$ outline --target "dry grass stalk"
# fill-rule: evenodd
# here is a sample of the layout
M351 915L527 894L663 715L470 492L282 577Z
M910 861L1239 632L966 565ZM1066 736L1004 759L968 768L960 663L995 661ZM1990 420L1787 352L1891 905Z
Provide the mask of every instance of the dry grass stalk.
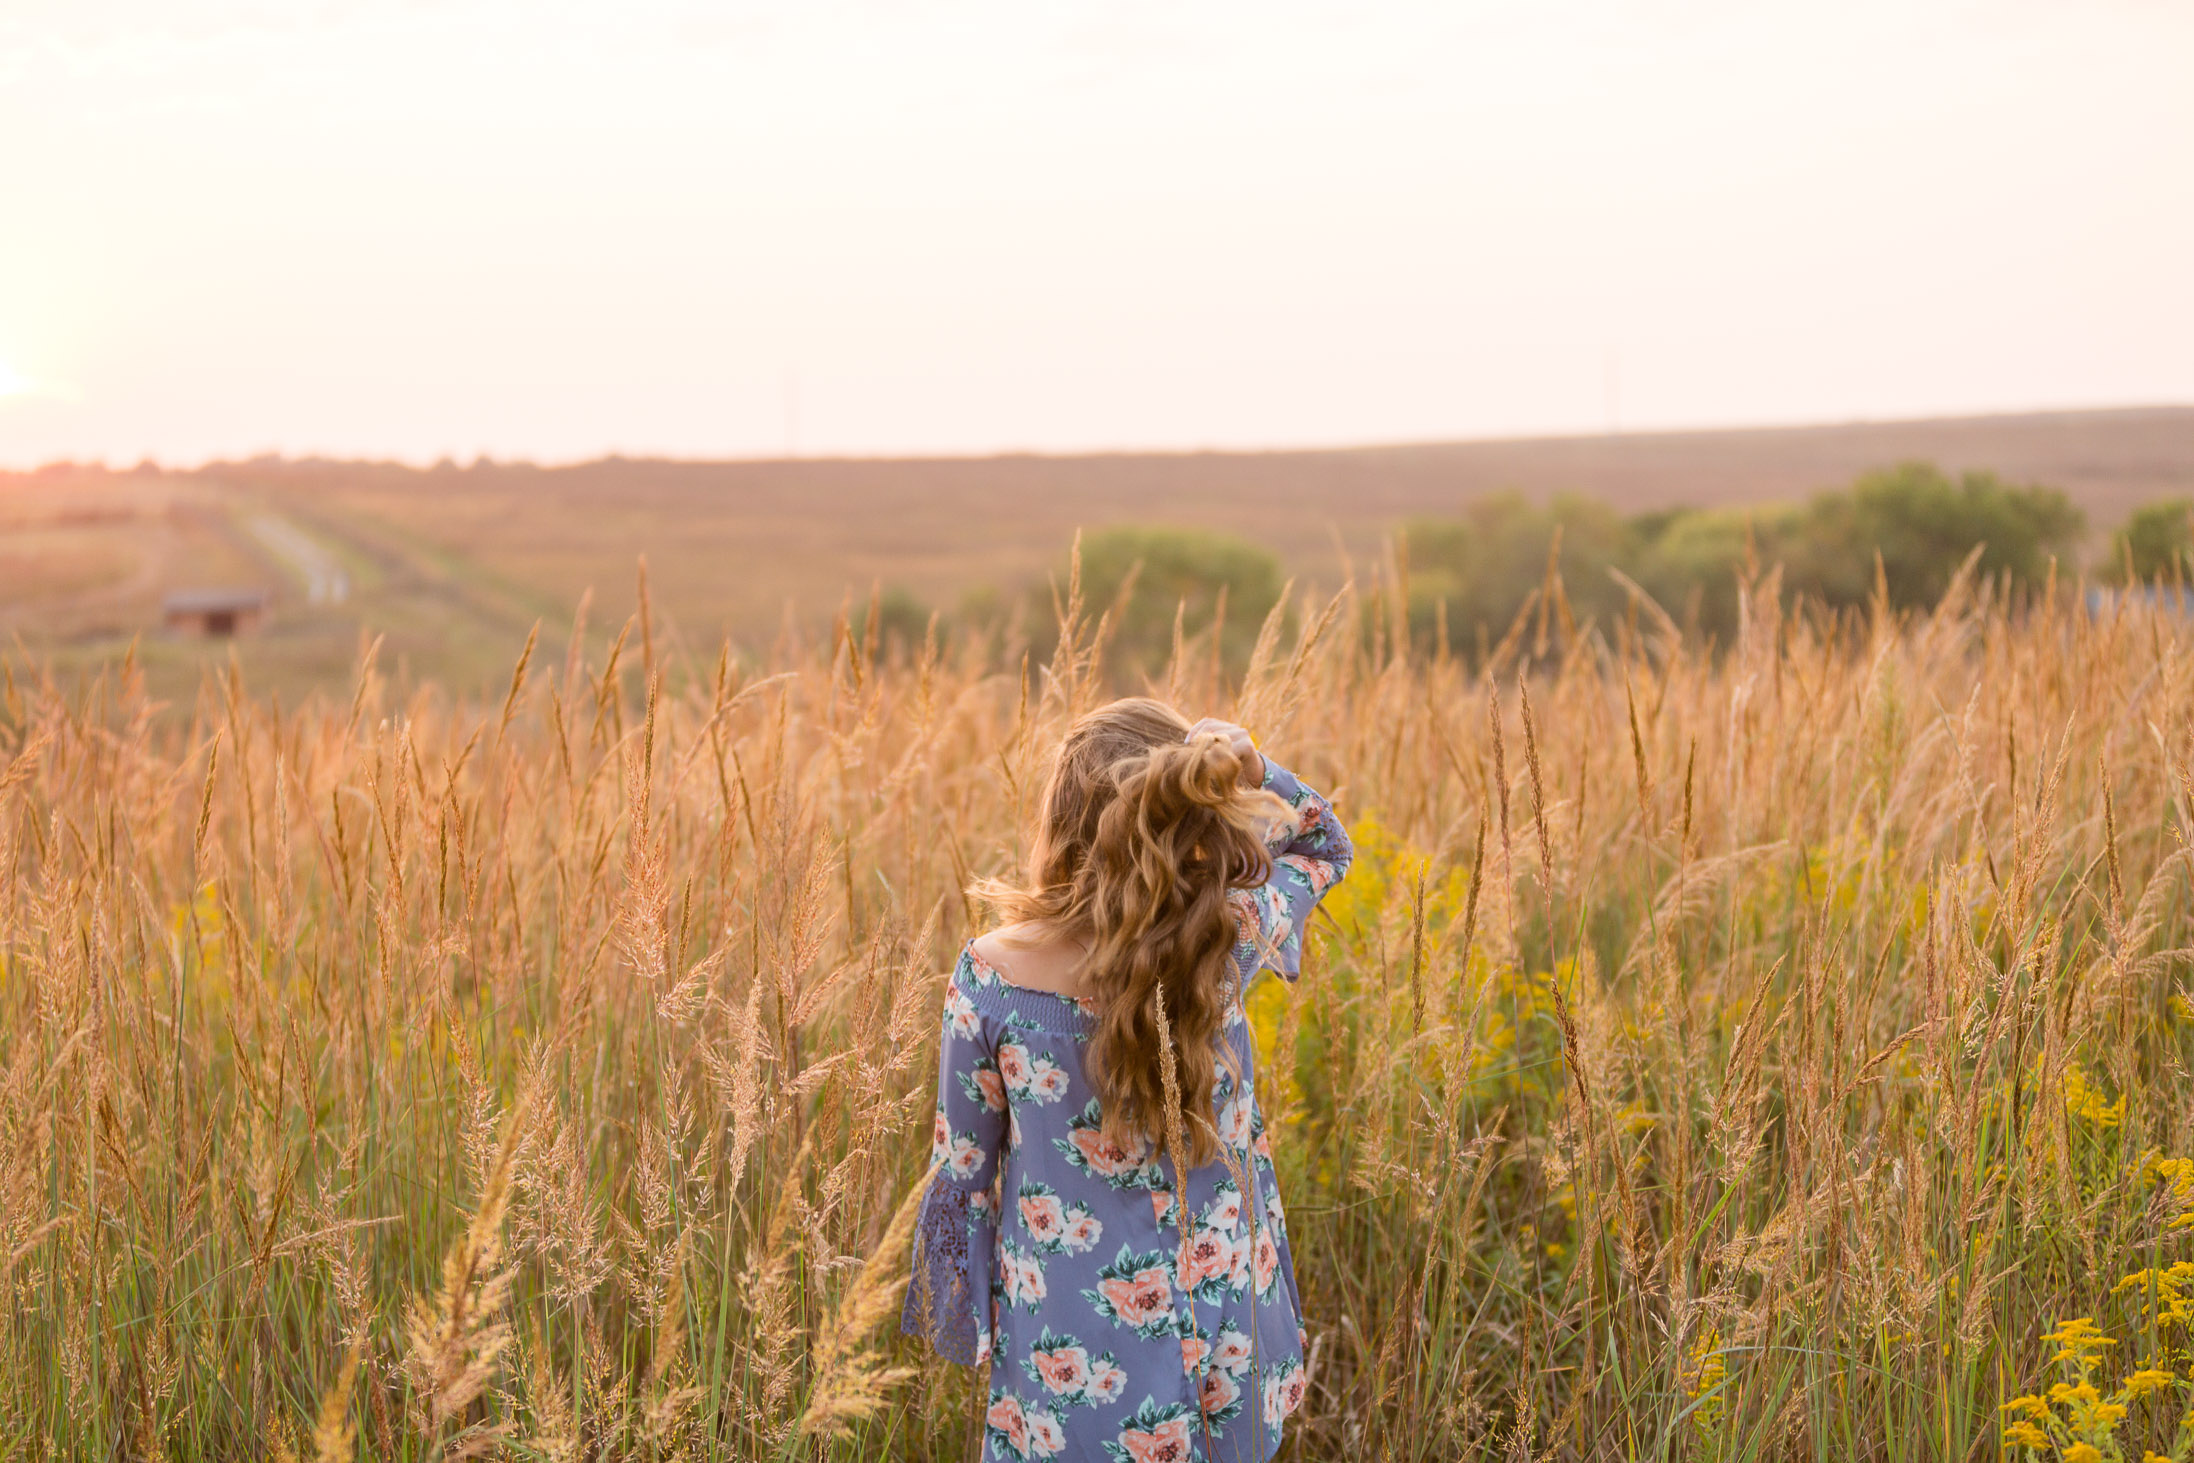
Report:
M896 648L852 607L835 640L691 672L680 639L644 612L609 647L577 626L563 664L470 707L432 686L400 693L368 644L341 703L279 709L226 670L195 705L157 713L128 672L80 690L13 666L0 720L0 1438L48 1457L310 1455L297 1399L326 1398L317 1358L357 1349L343 1429L383 1456L523 1447L548 1456L772 1457L818 1447L931 1462L956 1455L974 1380L920 1366L887 1329L904 1195L926 1165L941 955L971 931L967 881L1011 864L1050 740L1108 690L1101 654L1115 622L1068 577L1059 652L1046 666L1016 630ZM1159 684L1253 724L1278 759L1337 796L1361 855L1310 931L1299 987L1251 990L1261 1096L1315 1356L1302 1456L1940 1456L1995 1449L2003 1379L2037 1375L2042 1329L2084 1313L2135 1340L2114 1275L2184 1253L2154 1161L2194 1155L2189 1067L2194 666L2178 622L2133 604L2091 619L2071 599L2020 607L1971 575L1934 615L1833 620L1778 605L1772 573L1747 580L1739 639L1711 655L1642 598L1633 624L1579 625L1557 575L1479 658L1408 647L1396 572L1374 595L1300 601L1264 624L1248 678L1214 693L1213 643L1186 624ZM1528 785L1538 878L1562 919L1517 921L1511 773ZM1500 685L1516 677L1523 766L1511 767Z

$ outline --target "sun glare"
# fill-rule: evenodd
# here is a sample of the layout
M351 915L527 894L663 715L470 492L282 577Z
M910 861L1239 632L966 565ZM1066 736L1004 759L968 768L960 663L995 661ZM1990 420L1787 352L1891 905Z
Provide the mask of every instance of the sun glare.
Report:
M22 394L30 389L31 383L19 375L4 361L0 361L0 397Z

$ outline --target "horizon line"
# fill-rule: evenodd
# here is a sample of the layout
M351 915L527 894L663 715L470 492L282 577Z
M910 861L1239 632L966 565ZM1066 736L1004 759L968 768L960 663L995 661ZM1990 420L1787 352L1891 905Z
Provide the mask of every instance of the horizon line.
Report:
M1032 459L1045 460L1342 455L1461 447L1635 441L1691 437L1767 436L1866 427L1911 427L2038 419L2194 413L2194 400L2098 406L2038 407L1901 416L1863 416L1763 423L1678 426L1253 445L1143 445L1067 448L1006 447L967 450L726 454L718 456L608 449L587 457L541 458L477 453L465 460L446 453L431 459L400 456L334 455L321 451L268 450L245 457L217 454L186 463L164 462L151 453L126 463L110 458L53 458L28 465L0 464L0 477L27 477L83 471L125 476L147 471L186 476L224 468L313 465L401 468L423 472L521 466L542 471L564 471L615 463L693 467L985 462Z

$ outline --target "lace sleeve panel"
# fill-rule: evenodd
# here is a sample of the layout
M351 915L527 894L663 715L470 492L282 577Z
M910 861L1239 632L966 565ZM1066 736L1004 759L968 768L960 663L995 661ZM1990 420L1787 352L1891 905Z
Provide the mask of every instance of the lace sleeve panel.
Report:
M913 1266L902 1316L902 1332L925 1339L939 1357L970 1367L978 1361L978 1331L970 1249L969 1191L933 1175L920 1207L913 1247Z

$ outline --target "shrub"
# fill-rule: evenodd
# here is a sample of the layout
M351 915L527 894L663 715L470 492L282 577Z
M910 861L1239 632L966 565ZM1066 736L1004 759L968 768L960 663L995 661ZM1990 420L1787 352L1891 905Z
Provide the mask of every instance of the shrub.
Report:
M929 636L932 614L930 607L910 590L898 585L886 585L874 593L866 612L866 620L853 628L867 656L918 653ZM867 641L873 634L878 643L872 647Z
M1472 499L1455 520L1415 520L1401 530L1410 573L1410 618L1413 638L1428 645L1436 632L1440 603L1445 602L1448 634L1459 648L1482 635L1488 643L1499 641L1544 578L1549 553L1560 530L1559 562L1572 611L1579 619L1613 612L1622 604L1622 592L1605 571L1611 565L1628 564L1634 555L1635 529L1604 502L1577 495L1564 495L1541 507L1515 492Z
M1685 626L1724 645L1735 634L1739 621L1738 577L1750 553L1762 566L1773 563L1789 535L1790 508L1771 505L1761 509L1680 509L1639 521L1643 543L1635 565L1627 571L1664 609Z
M2128 572L2136 583L2179 575L2188 553L2194 550L2194 499L2174 498L2153 502L2134 511L2124 528L2113 536L2110 555L2099 567L2100 576L2111 583L2126 583Z
M1177 611L1185 637L1209 634L1224 605L1219 647L1223 663L1236 671L1245 666L1263 621L1279 601L1284 582L1279 561L1270 551L1231 535L1201 529L1123 525L1085 535L1079 549L1083 602L1092 620L1118 605L1109 641L1108 666L1114 673L1129 676L1158 670L1171 654ZM1030 623L1051 629L1053 587L1049 584L1033 592L1041 602L1031 606ZM1054 586L1063 597L1072 566L1062 562Z
M2060 491L2043 487L2007 485L1988 472L1966 472L1955 480L1930 463L1912 462L1862 476L1849 492L1818 494L1796 520L1783 550L1789 588L1834 607L1863 604L1873 591L1877 552L1890 603L1899 609L1927 607L1939 600L1962 561L1978 546L1982 549L1977 571L1984 576L2005 576L2014 586L2029 587L2043 580L2051 560L2069 556L2085 526L2083 516Z
M1409 571L1412 634L1420 645L1432 643L1443 605L1451 641L1466 648L1478 634L1497 642L1542 582L1557 531L1563 592L1577 621L1621 614L1628 594L1609 570L1621 570L1690 632L1725 645L1739 626L1739 578L1749 561L1763 570L1784 566L1784 587L1796 597L1835 608L1864 604L1873 592L1878 552L1891 606L1911 610L1936 603L1967 556L1980 546L1979 574L2029 588L2075 548L2085 524L2080 511L2057 489L2006 484L1988 472L1967 472L1954 479L1933 464L1913 462L1867 474L1847 490L1821 493L1802 505L1664 509L1627 517L1595 499L1563 495L1542 508L1511 492L1473 499L1456 519L1412 521L1401 533ZM2185 504L2152 522L2141 518L2140 563L2164 563L2188 541Z

